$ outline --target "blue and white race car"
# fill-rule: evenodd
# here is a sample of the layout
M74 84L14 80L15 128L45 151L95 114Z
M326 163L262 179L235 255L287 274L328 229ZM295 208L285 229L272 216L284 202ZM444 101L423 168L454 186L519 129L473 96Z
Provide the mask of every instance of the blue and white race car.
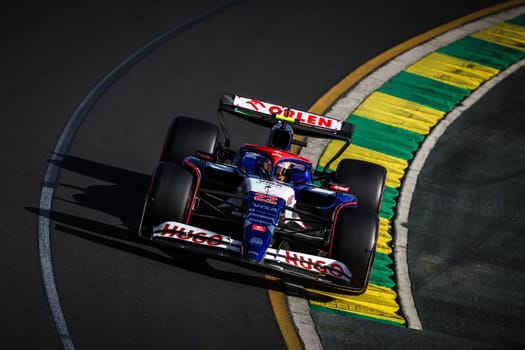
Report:
M186 117L176 117L169 128L160 160L154 172L146 198L139 232L140 236L153 242L199 253L236 260L277 271L282 275L290 275L348 293L363 293L369 282L375 253L379 222L379 212L385 183L386 171L379 165L352 159L337 159L350 144L354 126L343 121L262 101L225 93L221 98L219 108L219 126L197 119ZM342 148L328 163L338 160L337 171L315 171L310 160L291 152L293 143L305 146L306 142L294 139L294 135L342 140ZM247 144L235 151L229 148L230 141L224 126L223 112L269 128L269 139L266 145Z

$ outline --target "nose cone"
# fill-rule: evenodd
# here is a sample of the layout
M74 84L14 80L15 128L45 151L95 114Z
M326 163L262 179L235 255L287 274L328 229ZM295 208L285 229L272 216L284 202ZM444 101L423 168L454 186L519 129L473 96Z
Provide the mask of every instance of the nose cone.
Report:
M266 251L271 244L273 233L285 204L284 199L267 194L250 191L248 194L248 206L245 219L242 253L244 259L257 262L261 262L264 258Z
M263 260L265 253L271 242L274 226L267 227L262 225L254 224L249 224L245 229L243 243L243 258L249 260L249 261L260 262Z

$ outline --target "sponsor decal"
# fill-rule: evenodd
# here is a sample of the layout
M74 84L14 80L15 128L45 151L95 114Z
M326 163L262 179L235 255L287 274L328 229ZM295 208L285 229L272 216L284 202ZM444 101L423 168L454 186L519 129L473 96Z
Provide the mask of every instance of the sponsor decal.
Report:
M263 245L263 239L262 239L258 237L252 237L249 242L251 244L249 245L259 246L259 247Z
M256 111L262 113L270 115L276 114L286 118L288 120L298 120L299 122L313 126L335 130L341 130L342 126L342 122L336 119L311 113L288 108L254 99L249 99L244 97L236 96L235 97L233 105L240 107Z
M331 184L329 184L329 189L332 190L342 192L346 192L347 194L350 190L350 187L345 185Z
M154 236L172 238L197 244L226 249L232 241L230 237L204 230L201 230L192 226L186 225L181 223L169 222L164 224L163 228L158 231L159 225L155 230Z
M258 185L259 185L270 188L273 187L282 187L282 185L278 183L273 183L269 181L262 179L255 179L254 183Z
M288 251L286 249L284 257L281 254L277 259L278 261L309 271L317 272L321 274L327 275L348 281L351 274L347 267L343 264L335 260L316 256Z
M264 232L266 231L266 227L261 225L253 224L252 223L251 229L255 231Z
M278 209L277 207L266 204L251 203L251 205L255 208L259 210L262 210L272 212L274 213L278 211Z
M278 199L279 198L268 194L260 193L256 193L254 196L254 200L257 201L268 203L273 205L277 205Z

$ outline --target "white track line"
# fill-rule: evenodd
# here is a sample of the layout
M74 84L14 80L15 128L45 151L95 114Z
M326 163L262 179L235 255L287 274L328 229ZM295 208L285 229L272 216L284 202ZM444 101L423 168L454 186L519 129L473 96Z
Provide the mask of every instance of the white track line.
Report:
M132 67L153 51L183 31L236 4L239 0L232 0L219 5L191 18L163 33L135 52L122 62L109 73L94 87L77 108L66 124L52 154L42 183L39 207L38 236L38 245L41 270L47 299L52 317L63 348L67 350L74 350L75 346L68 329L61 305L54 277L50 239L50 216L54 191L57 185L63 159L70 147L77 131L91 109L98 100L112 85L116 81Z
M432 131L425 139L422 145L417 152L405 176L398 203L397 217L394 222L394 226L396 234L394 254L396 266L396 271L398 282L398 291L402 308L407 319L408 327L415 329L422 329L421 323L417 314L417 310L414 303L411 291L411 285L408 270L407 253L408 230L407 226L410 207L413 193L417 183L417 179L428 157L438 141L449 126L497 84L520 68L525 66L525 59L513 65L484 84L463 100L461 105L449 113Z
M286 295L286 300L288 307L290 313L299 337L303 344L304 350L323 350L323 346L316 328L311 316L309 303L307 299L304 295L304 287L290 283L286 283L287 292Z
M471 94L456 108L447 114L425 139L409 167L403 181L397 206L397 214L394 220L395 239L394 244L394 254L397 282L397 289L402 311L407 321L407 328L422 330L422 325L413 298L408 268L407 255L408 229L406 227L408 220L409 211L418 176L429 154L448 126L499 82L520 68L525 65L525 59L507 69L485 83ZM326 115L345 121L350 115L363 101L367 97L391 78L417 61L440 48L466 36L525 13L525 5L497 13L467 24L439 36L398 56L393 60L371 73L331 106ZM315 139L308 139L308 147L302 149L300 155L311 159L314 163L318 161L329 141ZM296 300L288 300L289 305L293 304Z

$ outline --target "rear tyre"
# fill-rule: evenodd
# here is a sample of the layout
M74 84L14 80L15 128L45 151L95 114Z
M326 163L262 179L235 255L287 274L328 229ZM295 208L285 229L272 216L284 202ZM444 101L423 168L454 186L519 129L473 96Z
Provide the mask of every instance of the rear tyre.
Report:
M337 214L334 224L334 228L329 256L344 263L350 270L352 274L351 286L355 293L363 293L366 289L370 279L375 252L379 225L378 214L359 208L353 208L347 207L341 209Z
M146 213L149 224L153 227L167 221L186 222L191 209L193 188L193 176L190 171L178 164L167 162L160 162L157 167L148 200Z
M200 151L208 153L213 153L219 137L219 130L217 126L202 120L181 116L174 119L171 124L166 137L164 146L160 160L182 164L185 157L195 155L196 151Z
M352 159L343 159L338 165L336 172L334 174L333 179L336 183L350 186L350 192L357 196L358 208L366 208L367 211L378 213L380 209L386 177L386 169L379 165L364 161Z

